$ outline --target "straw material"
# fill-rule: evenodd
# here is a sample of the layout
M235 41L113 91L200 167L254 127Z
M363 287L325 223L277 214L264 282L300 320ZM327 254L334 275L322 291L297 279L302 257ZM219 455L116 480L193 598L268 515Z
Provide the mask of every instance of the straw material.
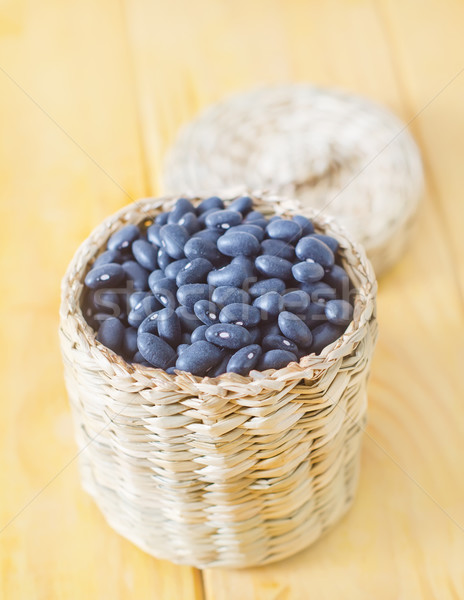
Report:
M154 556L201 567L221 566L244 567L275 561L290 555L309 545L342 516L351 505L357 485L361 436L366 417L366 385L377 329L375 314L376 283L373 270L361 247L350 242L345 233L328 218L317 216L315 226L339 239L345 268L358 290L353 321L346 333L318 356L312 355L277 371L252 372L248 378L234 374L202 379L186 373L171 376L160 370L126 363L122 358L97 342L80 309L85 273L113 231L128 223L139 223L172 206L175 199L147 199L128 206L99 226L76 252L63 281L60 332L66 383L72 407L80 456L83 485L97 503L112 528ZM254 200L258 208L267 214L293 214L302 210L295 201L270 197Z
M165 187L170 194L188 190L217 191L243 185L255 190L273 190L282 195L300 198L302 204L333 215L359 241L364 245L378 275L395 262L402 254L423 187L423 174L419 152L405 125L386 109L361 97L337 91L318 88L304 84L298 84L260 89L237 95L211 107L183 129L167 159L164 175Z

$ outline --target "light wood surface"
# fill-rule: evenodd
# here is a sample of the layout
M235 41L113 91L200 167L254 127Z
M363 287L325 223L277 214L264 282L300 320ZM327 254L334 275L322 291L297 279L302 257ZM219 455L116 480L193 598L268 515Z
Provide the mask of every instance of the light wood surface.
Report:
M0 315L2 400L0 404L0 599L133 599L215 600L464 599L464 379L464 235L463 169L464 3L457 1L369 1L197 0L98 2L4 0L0 5L0 96L1 276ZM78 244L102 218L136 197L159 192L162 159L179 126L203 107L233 91L261 83L291 80L338 85L386 103L408 122L423 152L427 178L427 193L414 238L405 259L380 281L379 304L380 336L370 384L370 416L363 449L361 482L354 507L339 525L309 549L282 563L252 570L200 572L153 559L113 533L79 485L75 442L62 378L56 331L60 277Z

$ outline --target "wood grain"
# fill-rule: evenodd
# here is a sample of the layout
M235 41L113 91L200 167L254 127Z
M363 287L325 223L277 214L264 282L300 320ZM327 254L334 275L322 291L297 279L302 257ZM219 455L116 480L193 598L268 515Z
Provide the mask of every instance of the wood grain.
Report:
M0 406L0 528L14 519L0 534L0 598L158 598L228 600L385 599L464 598L464 485L461 462L464 451L463 382L464 346L464 291L462 174L464 125L461 115L464 84L462 45L463 4L457 0L305 1L264 0L227 2L211 0L158 2L127 0L121 3L45 0L41 3L7 0L0 4L0 167L1 205L0 268L3 281L0 313L2 402ZM424 155L427 172L427 193L414 238L404 259L380 282L379 305L380 336L370 384L370 416L364 444L361 481L355 506L341 523L311 548L288 560L268 567L238 571L210 570L203 573L204 589L198 572L150 558L112 532L90 500L80 489L68 406L64 391L56 334L60 276L77 245L102 218L130 200L160 190L162 159L179 126L203 107L229 93L258 84L291 80L337 85L384 102L408 121Z
M1 361L2 400L0 404L0 490L0 598L11 599L99 598L104 599L151 598L155 592L162 599L199 597L198 578L194 570L156 561L120 538L106 524L90 498L81 490L77 470L76 451L61 370L57 334L60 279L76 247L101 219L132 199L146 194L141 143L123 15L118 5L111 2L62 2L45 1L40 3L12 2L1 5L0 64L0 97L2 128L0 151L2 201L1 206Z

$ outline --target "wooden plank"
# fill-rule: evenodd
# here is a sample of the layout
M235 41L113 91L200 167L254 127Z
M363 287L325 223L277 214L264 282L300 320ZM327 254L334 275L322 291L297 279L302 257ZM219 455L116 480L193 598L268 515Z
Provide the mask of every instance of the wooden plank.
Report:
M332 531L311 548L286 561L263 568L237 571L208 570L204 573L206 597L216 600L231 599L384 598L456 598L464 595L464 580L459 558L464 553L464 508L459 501L464 492L460 464L464 444L461 401L464 390L459 368L463 358L462 337L463 316L455 278L457 260L448 239L451 218L442 216L455 210L459 175L460 141L464 134L457 107L458 87L452 97L445 95L429 106L434 118L427 122L427 136L418 135L436 183L430 186L409 253L381 282L379 297L380 335L370 387L370 419L363 451L363 468L357 500L350 514ZM202 107L232 91L263 83L292 79L339 85L372 96L393 108L408 121L448 79L442 74L452 72L461 55L456 46L460 15L455 3L426 3L390 3L379 12L371 2L237 2L231 3L202 0L193 4L178 0L166 5L127 0L131 45L135 56L136 78L151 180L159 185L160 162L179 125ZM410 33L414 40L414 52L396 59L384 12L388 10L401 31L403 47L408 48ZM413 103L398 75L398 61L416 95ZM440 29L441 51L428 38L427 31ZM439 168L443 175L436 179L434 167L440 153ZM427 60L421 63L421 49L427 45ZM450 29L454 42L443 43ZM163 23L154 35L152 23ZM431 151L436 135L440 145ZM439 129L444 118L449 127ZM456 233L463 219L454 223ZM454 154L451 165L446 158Z
M57 336L60 279L76 247L103 217L148 191L143 172L143 158L125 26L120 6L110 1L44 2L2 2L0 10L0 50L1 58L0 87L0 162L1 210L0 262L2 285L0 316L2 401L0 405L0 490L0 597L31 600L37 598L97 598L114 600L128 598L201 598L198 574L191 569L152 559L110 530L92 501L80 488L69 409L63 382Z
M464 147L462 143L462 99L464 94L463 28L464 16L464 4L456 0L449 0L444 5L432 0L420 4L420 10L415 0L408 0L400 4L388 1L379 2L377 6L390 47L396 77L411 115L418 115L411 125L411 129L420 142L428 173L428 184L434 191L437 203L438 218L447 233L450 252L457 257L464 256L464 237L461 232L464 219L464 203L460 200L462 184L460 174L464 160ZM454 267L461 296L464 303L464 261L457 260Z

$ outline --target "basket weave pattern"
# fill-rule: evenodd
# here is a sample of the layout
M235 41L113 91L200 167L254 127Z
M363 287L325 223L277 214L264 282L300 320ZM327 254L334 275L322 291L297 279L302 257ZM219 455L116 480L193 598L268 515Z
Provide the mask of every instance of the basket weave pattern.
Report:
M284 196L297 197L304 207L310 207L335 216L357 240L364 245L377 273L384 271L400 257L404 248L423 187L423 177L421 159L416 144L403 123L383 107L360 96L304 84L295 84L263 88L235 95L207 109L197 118L183 128L167 159L164 174L165 187L169 193L230 189L243 184L252 190L272 190Z
M101 224L78 250L63 280L60 334L66 382L72 408L80 456L83 485L97 503L111 527L154 556L201 567L221 566L244 567L279 560L307 546L343 515L352 503L358 479L360 445L366 417L366 383L377 330L375 315L376 281L370 264L361 248L352 244L332 220L317 217L315 227L338 238L346 270L358 290L353 321L346 333L319 356L310 356L277 371L253 372L247 378L234 374L202 379L186 373L171 376L160 370L129 364L95 340L95 334L85 321L80 308L86 271L113 231L128 223L139 223L172 205L176 198L156 200L150 198L127 207ZM297 202L271 197L254 201L264 213L290 214L300 212Z

